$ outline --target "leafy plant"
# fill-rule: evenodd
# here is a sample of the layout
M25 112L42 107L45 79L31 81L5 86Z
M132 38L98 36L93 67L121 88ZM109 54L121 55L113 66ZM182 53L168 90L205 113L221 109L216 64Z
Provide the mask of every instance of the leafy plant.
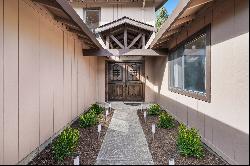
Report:
M161 113L159 117L159 121L158 126L162 128L173 128L174 126L174 118L170 115L168 113L164 112L165 113Z
M78 129L66 128L58 137L54 143L53 142L52 149L54 158L58 161L61 161L65 159L65 157L71 156L74 151L78 143L80 134L79 133Z
M80 126L81 128L85 128L90 127L97 124L98 120L98 115L95 115L97 114L93 111L91 111L87 113L80 116L79 120Z
M161 110L160 106L157 104L152 104L149 109L148 111L148 115L153 115L151 116L159 115Z
M104 112L104 108L98 105L99 104L94 104L90 107L90 111L92 111L97 115L98 115Z
M180 154L186 156L200 158L204 157L205 154L204 153L203 145L202 144L200 135L199 135L197 130L193 128L189 129L183 124L181 124L178 129L178 135L177 144Z
M168 17L168 13L165 7L163 6L157 11L156 15L157 19L156 17L156 26L157 30L159 30L164 22L166 21Z

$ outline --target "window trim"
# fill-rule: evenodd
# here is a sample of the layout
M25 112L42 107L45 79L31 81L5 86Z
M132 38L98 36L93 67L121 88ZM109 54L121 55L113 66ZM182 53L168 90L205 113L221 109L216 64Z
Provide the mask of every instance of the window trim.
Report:
M206 26L199 31L190 36L186 39L170 50L170 54L177 50L179 48L184 46L189 43L193 41L197 38L203 34L206 34L206 62L205 66L206 70L205 81L206 84L205 93L199 92L189 91L187 90L174 87L171 87L171 68L172 64L170 56L168 58L168 76L169 74L168 81L168 87L169 91L183 95L194 98L200 100L210 103L211 103L211 24L210 24Z

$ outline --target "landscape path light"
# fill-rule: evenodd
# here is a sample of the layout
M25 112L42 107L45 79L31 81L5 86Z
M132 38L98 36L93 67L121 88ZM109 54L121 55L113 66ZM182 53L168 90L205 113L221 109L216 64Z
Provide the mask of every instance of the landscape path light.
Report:
M152 128L153 138L154 141L154 136L156 129L156 125L154 124L152 124Z
M173 157L172 156L169 160L169 165L175 165L175 161Z
M77 155L74 159L74 165L80 165L79 159L79 155Z
M102 125L100 123L98 126L98 141L100 139L100 135L102 127Z
M144 120L146 123L146 119L147 113L148 112L144 111Z

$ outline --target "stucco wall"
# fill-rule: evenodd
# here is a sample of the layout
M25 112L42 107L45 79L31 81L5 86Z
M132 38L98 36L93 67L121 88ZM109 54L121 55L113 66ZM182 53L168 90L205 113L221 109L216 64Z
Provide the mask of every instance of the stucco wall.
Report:
M168 65L166 56L157 59L155 65L158 68L155 70L156 80L158 88L157 102L169 110L178 120L198 129L205 142L218 153L231 163L242 164L249 164L249 5L247 0L227 0L225 1L217 1L213 8L209 9L206 14L192 23L189 28L181 33L169 43L168 47L172 48L179 43L206 25L211 23L211 103L204 102L199 100L168 91Z
M57 23L52 20L50 16L41 10L37 10L34 6L30 6L32 1L20 0L0 0L0 164L16 164L41 145L68 124L86 109L88 106L96 101L96 85L97 57L82 57L82 44L75 35L67 31Z

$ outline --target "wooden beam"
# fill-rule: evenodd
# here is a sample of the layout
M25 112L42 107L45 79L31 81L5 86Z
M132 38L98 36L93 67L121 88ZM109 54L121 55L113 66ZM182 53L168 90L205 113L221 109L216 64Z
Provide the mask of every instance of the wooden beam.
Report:
M142 33L140 33L132 42L128 47L129 48L131 48L139 39L142 35Z
M124 47L127 48L128 46L127 33L127 27L125 25L124 32Z
M120 48L124 49L124 46L112 35L110 36L114 42L118 45L120 46L118 47L122 47Z
M145 34L143 34L141 39L142 45L142 49L145 49L146 42L145 39Z
M185 23L193 20L194 18L195 20L195 16L194 15L190 15L192 16L188 16L183 18L178 19L171 27L171 29L172 29L177 26Z
M55 1L47 0L31 0L34 2L47 7L53 8L57 10L61 10L57 4L56 5Z
M110 47L109 45L110 41L110 37L108 36L106 36L106 46L108 50Z
M214 1L212 0L192 0L192 1L189 6L188 9L188 10L194 8L205 4Z
M84 50L83 51L83 55L86 56L168 56L168 54L169 54L167 49L161 49L157 50L149 49L86 49Z

